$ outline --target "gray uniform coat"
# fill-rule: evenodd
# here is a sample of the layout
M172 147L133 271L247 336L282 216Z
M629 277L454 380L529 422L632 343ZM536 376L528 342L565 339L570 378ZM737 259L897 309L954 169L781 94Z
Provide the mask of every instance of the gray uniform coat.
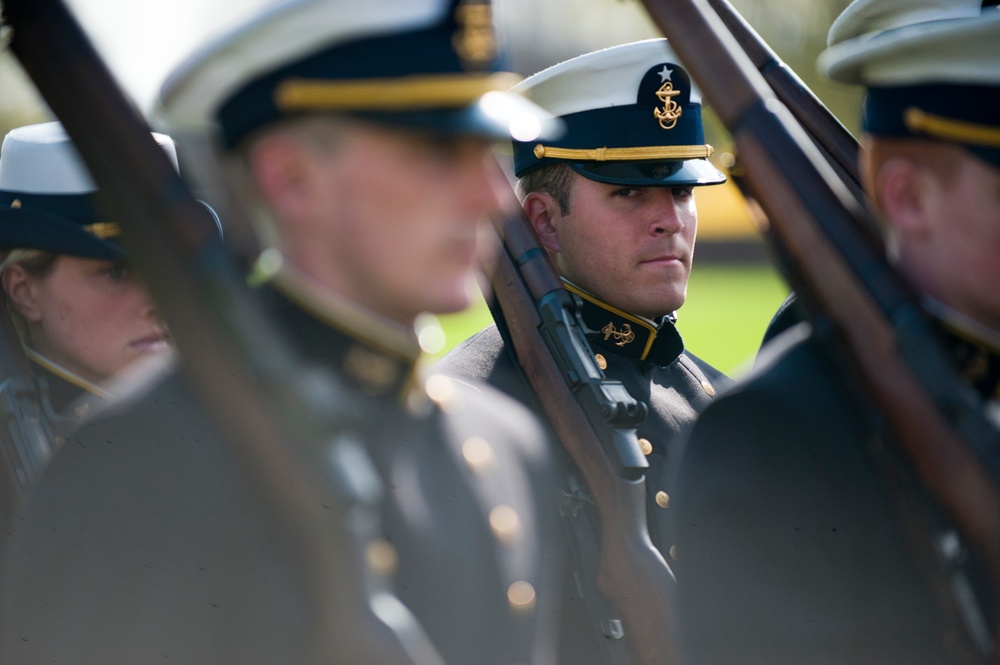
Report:
M262 498L253 492L218 428L181 375L174 373L137 400L83 427L62 447L24 514L18 520L4 561L0 639L0 662L96 664L137 662L278 664L304 662L312 625L307 603L311 582L291 563L295 560ZM425 399L426 411L407 409L401 398L413 370L412 361L327 325L331 321L273 294L282 321L309 362L324 363L357 392L365 416L361 436L385 486L381 522L384 538L399 554L394 591L418 619L448 663L548 663L547 623L552 617L546 534L552 531L551 489L550 467L540 428L525 409L487 388L459 391L446 409ZM499 506L506 520L492 526L490 518ZM536 591L534 602L523 605L526 588ZM468 441L475 440L479 456L468 455ZM489 464L482 464L485 441Z
M677 491L679 609L688 663L796 664L827 663L959 663L984 662L970 639L969 620L989 621L990 609L977 599L960 611L956 604L956 589L986 591L981 567L934 500L923 492L870 408L869 401L840 377L834 360L803 324L774 340L779 349L767 349L761 370L713 402L701 415L687 442Z

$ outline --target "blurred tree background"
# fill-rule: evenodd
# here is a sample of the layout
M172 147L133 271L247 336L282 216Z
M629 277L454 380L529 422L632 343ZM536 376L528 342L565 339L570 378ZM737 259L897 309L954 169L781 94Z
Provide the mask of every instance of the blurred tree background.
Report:
M787 289L770 264L765 245L755 231L735 187L727 185L699 189L697 196L700 217L698 252L687 304L679 313L679 326L690 349L724 370L737 373L756 350L764 328ZM172 65L186 56L192 46L271 0L172 0L168 3L145 0L66 0L139 108L149 109L153 94ZM526 75L582 53L617 44L660 36L638 0L494 0L494 18L512 70ZM825 47L827 29L850 0L729 0L780 56L852 132L856 132L859 103L858 90L828 82L816 72L815 58ZM5 135L12 127L51 119L51 115L9 52L0 50L0 131ZM447 349L490 321L481 302L472 311L443 319ZM717 148L713 159L721 168L731 144L728 136L707 107L705 113L707 141Z

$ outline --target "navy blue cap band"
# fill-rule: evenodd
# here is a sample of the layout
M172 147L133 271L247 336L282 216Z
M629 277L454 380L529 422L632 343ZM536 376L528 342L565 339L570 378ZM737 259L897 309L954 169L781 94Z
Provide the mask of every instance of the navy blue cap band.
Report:
M1000 166L1000 87L950 84L923 84L910 86L874 87L868 89L863 108L863 129L874 136L923 138L949 142L961 145L992 165Z
M35 194L0 191L0 249L34 249L100 260L118 260L126 258L126 251L117 241L118 227L99 211L94 193L82 194Z
M225 145L232 147L249 132L271 121L305 112L282 108L279 95L283 84L290 80L345 83L390 82L411 76L458 75L467 74L470 79L497 71L497 63L493 55L479 62L464 60L453 46L453 37L458 29L454 20L447 20L430 27L413 31L366 38L347 43L341 43L279 68L267 75L255 78L252 82L228 98L217 114ZM334 103L329 110L379 120L383 118L378 112L398 109L362 108L339 109ZM474 101L477 94L461 104L444 101L439 105L442 112L447 114ZM436 113L435 108L421 110L425 118Z
M520 177L534 169L551 164L565 163L585 177L606 183L640 186L699 185L722 183L726 177L706 160L712 149L706 145L701 117L701 104L693 99L690 79L682 67L673 62L661 62L647 68L635 92L635 103L610 105L559 115L567 130L558 139L542 143L513 141L515 176Z

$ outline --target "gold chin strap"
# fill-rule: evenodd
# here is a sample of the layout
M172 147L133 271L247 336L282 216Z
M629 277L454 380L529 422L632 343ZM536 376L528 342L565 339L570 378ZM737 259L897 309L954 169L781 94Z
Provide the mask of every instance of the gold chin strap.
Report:
M573 149L552 147L537 144L534 149L535 158L547 158L596 161L622 161L668 159L683 159L706 158L713 154L714 148L710 145L666 146L655 146L620 148Z
M61 366L29 347L23 346L25 353L30 360L45 368L53 374L82 389L103 399L109 399L114 396L108 391L88 380Z
M486 93L507 90L522 79L518 74L501 72L487 75L453 74L347 81L332 81L295 78L282 81L275 90L275 104L282 112L336 110L394 110L412 108L457 107L471 103Z
M908 107L904 113L904 123L911 132L924 134L936 138L993 148L1000 148L1000 127L974 123L952 119L927 113L916 107Z

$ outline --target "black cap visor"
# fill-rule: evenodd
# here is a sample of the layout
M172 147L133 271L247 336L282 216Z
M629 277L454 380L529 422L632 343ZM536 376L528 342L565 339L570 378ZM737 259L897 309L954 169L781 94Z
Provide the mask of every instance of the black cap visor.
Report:
M87 231L78 223L36 210L9 209L0 211L0 250L20 248L40 250L98 260L119 261L127 258L127 254L123 247L111 238L100 238Z
M706 159L698 159L658 161L654 160L626 161L564 161L568 166L581 175L595 181L616 185L628 185L640 187L673 186L693 186L719 184L725 182L726 176Z

